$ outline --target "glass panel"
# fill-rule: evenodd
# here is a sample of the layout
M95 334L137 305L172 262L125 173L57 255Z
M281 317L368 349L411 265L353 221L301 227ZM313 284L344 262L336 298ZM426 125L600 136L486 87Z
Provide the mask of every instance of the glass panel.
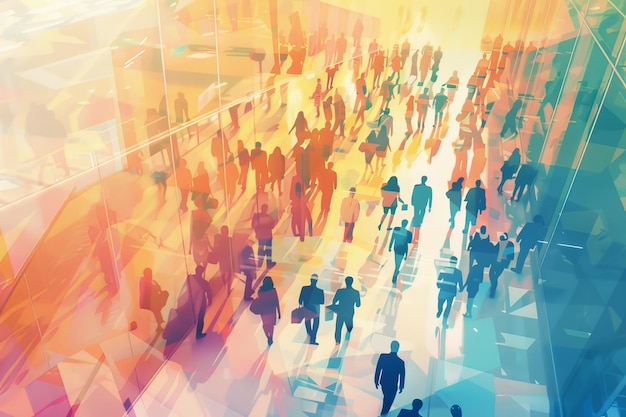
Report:
M585 19L596 36L597 36L601 46L614 63L618 56L626 31L624 27L624 11L620 12L613 6L609 0L591 0L585 15Z

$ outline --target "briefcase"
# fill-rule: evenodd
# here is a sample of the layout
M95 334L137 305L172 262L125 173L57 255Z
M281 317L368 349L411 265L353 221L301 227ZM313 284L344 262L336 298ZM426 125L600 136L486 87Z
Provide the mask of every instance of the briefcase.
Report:
M291 322L295 324L300 323L304 320L309 320L318 316L318 314L304 307L299 307L295 309L294 309L291 314Z

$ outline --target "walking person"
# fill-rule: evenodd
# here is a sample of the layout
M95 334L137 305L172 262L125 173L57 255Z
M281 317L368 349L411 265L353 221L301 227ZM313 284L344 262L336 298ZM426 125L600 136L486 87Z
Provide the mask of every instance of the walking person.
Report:
M353 239L353 233L356 221L357 221L360 213L360 205L359 201L355 199L356 187L351 187L349 191L349 196L344 198L341 205L341 219L344 224L344 229L343 242L351 243Z
M502 194L504 184L509 180L516 174L520 166L520 152L519 148L515 148L510 157L505 161L500 169L502 174L500 183L497 188L498 194Z
M410 95L406 104L405 119L407 127L407 130L406 135L408 136L412 134L413 132L412 122L412 118L414 114L415 106L415 99L413 95Z
M270 185L270 190L273 191L274 190L274 186L277 182L278 186L279 196L282 196L282 182L284 178L286 169L285 158L281 151L280 147L276 146L274 150L270 155L268 159L268 171L269 177L268 181Z
M383 403L381 413L382 417L388 415L389 411L398 392L402 393L405 382L405 363L398 355L400 345L398 341L394 340L390 346L390 353L380 355L378 359L375 374L375 386L377 390L381 386L383 394Z
M432 188L426 184L427 176L422 176L421 183L414 186L411 201L412 206L413 204L414 213L411 226L414 228L413 239L413 244L419 240L419 234L427 206L429 212L431 212L432 206Z
M261 211L253 215L251 220L252 224L252 228L255 232L258 243L258 262L257 267L261 267L265 257L267 269L270 269L277 264L272 261L272 242L273 236L272 231L277 222L272 215L268 214L268 205L264 203L261 207Z
M491 285L489 295L490 298L494 298L499 278L505 269L508 268L515 255L515 250L513 242L509 241L508 233L502 232L496 245L496 253L494 261L491 265L489 271L489 277Z
M181 199L179 209L184 213L188 211L187 200L188 202L189 193L192 187L192 183L193 183L191 170L187 166L187 161L182 158L179 161L179 165L175 172L176 183L177 183L180 193Z
M512 270L517 273L521 273L527 256L528 256L529 251L535 248L539 240L544 238L546 230L545 229L543 217L540 215L535 215L532 222L525 225L517 236L516 241L519 245L520 250L519 251L516 262L516 266Z
M392 280L392 284L396 284L402 261L407 259L408 253L408 244L413 240L413 235L407 228L408 224L408 220L404 219L401 223L402 227L395 227L391 237L388 249L390 253L393 246L394 252L395 267Z
M472 318L473 301L478 291L480 284L483 280L484 268L479 264L471 266L469 272L467 276L466 282L463 288L467 289L467 297L466 312L462 315L467 318Z
M456 268L458 259L455 255L450 258L450 266L443 268L438 277L437 286L439 288L438 301L438 310L436 316L438 319L443 314L443 328L447 327L447 321L454 298L456 296L457 290L462 291L463 287L463 277L461 271ZM446 306L445 310L443 310L444 303Z
M309 337L309 344L314 345L319 345L316 339L320 321L319 315L320 313L320 305L324 304L324 294L323 290L317 287L318 278L318 274L312 274L310 281L310 285L304 286L301 290L299 298L299 305L316 314L313 318L304 320L306 332Z
M239 264L240 270L245 276L244 301L252 301L253 289L253 285L256 280L257 276L256 272L257 264L254 254L253 243L254 245L254 240L248 239L245 246L242 249L239 255Z
M398 205L398 201L404 204L404 202L400 196L400 188L398 184L398 180L396 176L391 176L388 182L384 183L381 189L383 212L378 228L379 231L388 214L390 214L387 230L392 230L391 225L395 216L396 210Z
M334 124L332 128L332 132L336 135L337 130L339 127L339 137L345 138L345 122L346 116L345 103L338 90L335 91L333 106L334 106Z
M347 331L346 340L349 340L351 332L353 328L354 309L361 306L360 293L352 287L353 283L353 277L347 276L345 280L346 287L338 289L335 294L332 303L335 308L336 316L335 337L336 345L339 345L341 341L342 331L344 323Z
M521 116L518 116L522 106L522 99L517 99L513 104L511 108L505 117L505 121L499 136L503 139L510 130L514 136L518 134L517 126L521 121Z
M249 151L246 149L242 140L238 140L237 151L238 160L239 166L239 177L237 183L241 185L242 189L242 193L245 192L247 183L248 172L250 164L250 158Z
M453 182L450 189L446 192L446 196L449 200L450 213L450 217L449 221L451 230L455 227L455 219L456 215L460 210L461 206L462 194L462 184L465 178L461 177L454 182Z
M207 307L211 304L212 300L210 286L204 277L205 268L201 265L196 265L195 274L187 276L189 288L197 287L201 299L200 300L197 317L196 332L196 339L200 339L206 336L204 329L204 321ZM191 293L191 297L195 298L196 294ZM190 284L193 282L194 285Z
M430 97L428 88L424 88L422 92L418 97L416 103L416 110L418 114L417 132L423 132L425 127L425 122L428 110L430 106Z
M258 291L258 298L252 302L250 309L257 314L261 315L264 333L267 339L269 347L273 344L274 328L277 322L281 317L280 305L277 292L274 286L273 279L269 276L265 276L262 284Z
M433 128L442 126L443 116L444 111L448 103L448 96L444 92L446 88L442 87L439 93L437 93L433 99L433 105L435 113L435 117L433 123Z
M465 226L463 232L466 235L469 231L470 225L475 226L479 214L486 209L486 192L481 186L481 181L476 179L475 187L468 190L464 201L466 202L466 215Z
M323 93L322 92L321 79L318 78L317 81L316 87L310 98L314 100L314 106L316 110L316 117L320 117L320 107Z

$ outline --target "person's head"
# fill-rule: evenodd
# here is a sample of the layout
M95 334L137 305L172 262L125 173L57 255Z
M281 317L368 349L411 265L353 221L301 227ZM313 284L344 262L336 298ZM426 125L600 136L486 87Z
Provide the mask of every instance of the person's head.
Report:
M454 71L453 72L453 76L456 76L454 77L458 76L458 71L456 70Z
M355 193L356 193L356 189L355 187L351 187L349 191L350 192L350 196L353 197L354 197Z
M421 179L422 184L425 184L428 178L427 176L422 176Z
M408 220L407 219L403 219L401 223L402 227L405 228L406 228L408 224Z
M266 214L268 210L268 206L267 204L263 204L261 207L261 212L265 214L265 212Z
M300 194L302 190L302 186L300 182L296 182L296 183L294 187L294 191L296 194Z
M399 351L400 344L399 343L397 340L395 340L391 342L390 346L391 352L396 353Z
M540 215L535 215L533 218L533 222L536 223L541 224L539 225L544 225L544 220L542 216Z
M456 266L457 262L458 262L458 258L455 256L451 256L450 259L450 263L452 266Z
M228 236L229 232L229 227L226 225L222 225L220 229L220 234L224 236Z
M353 277L349 276L348 275L345 279L345 283L348 288L352 287L353 281Z
M361 73L361 74L360 78L363 79L364 79L365 75L365 73Z
M297 115L297 120L301 120L304 119L304 115L303 111L299 111Z
M518 154L520 153L520 149L519 148L515 148L512 153L513 154Z
M332 122L328 121L325 123L325 127L328 129L332 128L331 127L331 123Z
M391 81L393 79L393 75L391 75L386 79L389 81Z
M520 99L518 99L513 103L512 108L515 109L519 109L522 105L522 100Z
M180 158L179 161L179 165L181 168L185 168L187 166L187 162L184 158Z
M476 180L475 184L477 188L480 188L481 184L481 180Z
M456 405L451 406L450 411L452 417L462 417L462 410L460 406L455 404Z
M143 271L143 276L148 278L152 278L152 269L150 268L145 268Z
M410 95L408 99L407 104L412 103L413 103L415 99L414 95Z
M195 273L197 277L202 276L202 273L203 275L205 269L204 266L200 265L197 265L195 269Z
M318 281L318 275L314 273L314 274L311 275L310 281L312 286L316 286L316 285Z
M184 94L182 92L178 92L177 94L178 98L184 98Z
M500 241L507 241L508 239L508 233L504 232L502 232L499 237Z
M388 186L397 186L398 184L398 180L396 176L391 176L389 179L389 181L387 183Z
M255 148L260 149L262 145L261 142L257 142L259 141L255 142Z
M321 83L321 79L319 78L317 78L317 83L320 84Z
M480 230L480 232L481 234L485 234L487 231L487 229L485 225L482 225L479 230Z
M332 169L334 167L334 163L332 162L328 162L327 167L328 169Z
M442 86L440 92L442 95L444 93L445 89L446 88Z
M486 52L485 54L484 52L482 56L483 58L484 60L487 56Z
M242 151L244 148L244 142L242 140L238 140L237 143L237 145L238 151Z
M423 401L420 399L414 399L412 403L413 411L419 411L423 406Z
M268 276L265 276L262 283L262 287L266 290L274 288L274 285L272 277Z
M223 133L221 129L218 129L216 133L216 136L220 138L222 138L223 134Z

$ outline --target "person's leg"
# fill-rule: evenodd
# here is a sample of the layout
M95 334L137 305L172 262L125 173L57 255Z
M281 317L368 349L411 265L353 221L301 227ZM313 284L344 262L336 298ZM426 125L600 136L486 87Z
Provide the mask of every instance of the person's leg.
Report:
M444 318L444 322L446 320L449 315L452 305L454 298L454 296L449 296L445 299L446 303L446 306L443 314Z
M527 185L526 183L522 183L519 188L519 192L516 201L519 201L527 190Z
M319 325L320 321L319 316L312 319L312 325L310 333L311 339L311 343L316 343L316 338L319 327Z
M197 322L196 333L196 338L200 338L204 336L206 334L203 332L204 328L204 321L206 310L206 303L204 299L203 299L200 305L200 309L199 309Z
M516 194L518 195L521 186L519 182L517 181L516 180L513 192L511 197L511 201L513 201L515 198Z
M343 242L347 242L348 238L349 228L350 223L346 222L344 222L344 227Z
M392 405L396 395L397 391L397 387L394 386L386 387L383 384L382 388L383 394L383 404L381 412L382 415L387 415Z
M463 231L464 234L467 234L469 230L470 220L471 222L471 216L472 216L470 212L466 210L465 225Z
M503 185L505 184L506 180L504 176L505 175L502 175L501 180L497 188L498 194L502 194Z
M273 240L269 239L265 242L265 247L266 265L271 268L275 264L272 259L272 241Z
M244 274L246 278L245 285L244 297L245 299L249 299L251 298L253 294L253 290L252 288L255 277L255 272L253 271L245 271Z
M503 263L499 262L492 265L489 270L490 288L489 297L494 298L498 282L499 277L503 271Z
M265 240L259 239L258 243L257 260L257 266L259 269L262 265L266 253L264 241Z
M514 269L515 272L521 273L522 270L525 262L526 258L528 255L530 248L528 245L521 244L520 246L520 250L518 254L516 262L516 266Z
M471 318L472 316L473 300L475 299L472 297L468 297L466 307L466 311L464 315L466 317Z
M311 320L307 320L304 320L305 328L307 335L309 335L311 339L312 340L313 340L312 331L312 325Z
M404 256L404 254L396 252L394 253L395 267L393 274L392 283L396 284L400 269L402 260L403 260Z
M353 314L349 315L347 315L344 320L344 321L346 325L347 332L346 336L346 340L349 340L350 338L350 334L353 328Z
M443 309L443 305L446 299L445 297L444 297L440 294L438 297L438 306L437 317L438 319L441 315Z
M335 334L334 335L336 343L337 344L339 344L341 340L342 326L343 328L344 319L342 314L337 313L336 316Z

